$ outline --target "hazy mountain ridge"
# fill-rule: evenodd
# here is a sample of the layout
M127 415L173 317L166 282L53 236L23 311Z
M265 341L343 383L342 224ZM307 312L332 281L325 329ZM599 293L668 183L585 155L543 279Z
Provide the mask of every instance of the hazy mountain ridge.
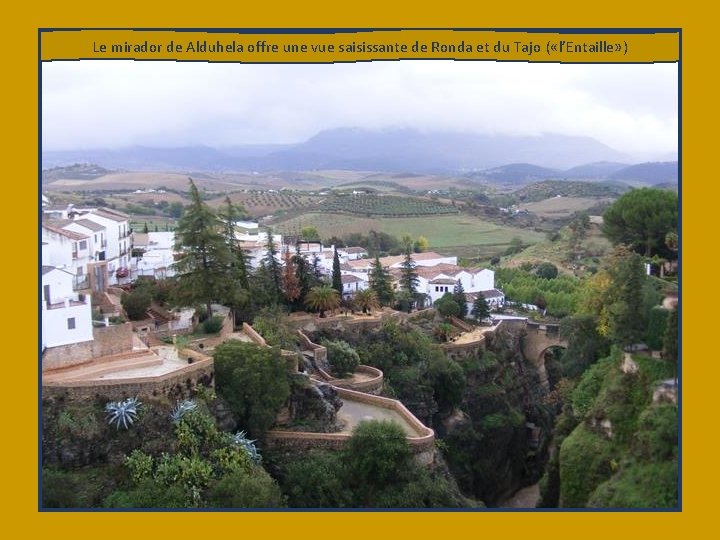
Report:
M114 149L95 149L43 152L43 169L82 162L95 163L107 168L122 168L136 170L170 170L253 171L329 169L353 168L363 170L406 171L431 173L487 169L510 163L521 162L562 169L596 161L619 161L627 156L591 138L551 134L535 136L493 135L453 132L423 132L412 129L399 129L376 131L354 128L340 128L321 132L304 142L296 144L241 145L221 147L193 146L178 148L151 148L142 146Z

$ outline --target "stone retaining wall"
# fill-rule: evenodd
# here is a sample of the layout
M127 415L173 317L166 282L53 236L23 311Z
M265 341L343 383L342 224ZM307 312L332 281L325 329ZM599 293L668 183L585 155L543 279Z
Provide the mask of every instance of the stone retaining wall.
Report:
M382 392L384 376L382 371L374 367L363 365L359 365L355 372L364 374L370 377L368 380L359 381L355 381L351 379L343 379L331 378L326 380L330 384L339 388L347 389L370 394L377 395Z
M243 321L243 332L251 339L253 343L264 347L268 345L267 344L264 338L247 323Z
M42 371L45 371L64 368L89 362L94 358L119 354L133 350L132 333L133 326L131 322L124 324L93 328L93 340L56 347L47 348L42 356Z
M208 387L214 387L214 368L213 359L206 358L162 376L152 377L119 379L103 381L68 381L56 384L44 384L42 388L43 397L62 397L78 400L85 400L94 399L98 396L113 400L117 400L137 396L151 396L165 395L172 399L191 398L192 390L196 385L202 385ZM195 351L190 352L196 356Z
M393 410L399 414L402 418L418 432L418 436L410 436L406 438L413 452L422 462L426 462L434 447L434 431L423 424L398 400L377 396L342 388L335 387L339 397ZM351 437L351 433L327 433L297 432L278 430L269 430L265 436L265 442L268 446L301 449L322 447L335 449L343 447Z
M454 360L460 360L470 358L478 355L479 352L485 350L485 336L483 335L477 340L466 343L456 343L450 342L441 344L441 347L448 358Z

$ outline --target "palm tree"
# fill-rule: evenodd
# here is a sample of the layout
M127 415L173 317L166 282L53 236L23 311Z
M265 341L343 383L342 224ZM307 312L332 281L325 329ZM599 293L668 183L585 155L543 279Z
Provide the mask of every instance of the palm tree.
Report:
M340 306L341 300L339 293L333 288L327 285L313 287L307 294L305 302L308 307L315 310L319 310L320 314L320 318L325 318L325 310L334 310Z
M364 314L379 308L380 304L376 293L371 289L366 289L358 292L354 295L353 302L358 309L361 309Z

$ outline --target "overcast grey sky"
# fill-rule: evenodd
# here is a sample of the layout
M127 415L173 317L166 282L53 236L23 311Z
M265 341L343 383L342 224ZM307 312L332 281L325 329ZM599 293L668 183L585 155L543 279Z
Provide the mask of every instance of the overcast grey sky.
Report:
M44 150L99 148L138 145L165 147L184 145L230 146L235 144L300 142L324 129L353 126L371 128L414 127L422 129L471 131L482 133L536 134L546 132L590 136L620 151L637 154L677 152L678 107L677 64L579 65L414 60L410 61L323 65L263 65L114 61L50 62L42 65L42 138Z

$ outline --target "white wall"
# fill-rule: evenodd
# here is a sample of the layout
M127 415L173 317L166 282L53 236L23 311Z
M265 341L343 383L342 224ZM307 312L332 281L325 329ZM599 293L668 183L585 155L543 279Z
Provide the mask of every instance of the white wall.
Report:
M64 268L74 276L80 276L80 281L87 273L87 266L91 259L91 238L87 238L80 240L74 240L43 227L42 230L42 241L48 245L42 245L42 264L52 266ZM85 249L81 248L83 241L85 244Z
M56 269L42 275L41 303L42 321L42 346L51 347L93 340L92 327L92 316L90 298L88 294L82 301L73 291L73 276L64 270ZM50 286L50 302L56 306L50 307L45 300L45 286ZM69 319L74 319L74 328L69 328Z

